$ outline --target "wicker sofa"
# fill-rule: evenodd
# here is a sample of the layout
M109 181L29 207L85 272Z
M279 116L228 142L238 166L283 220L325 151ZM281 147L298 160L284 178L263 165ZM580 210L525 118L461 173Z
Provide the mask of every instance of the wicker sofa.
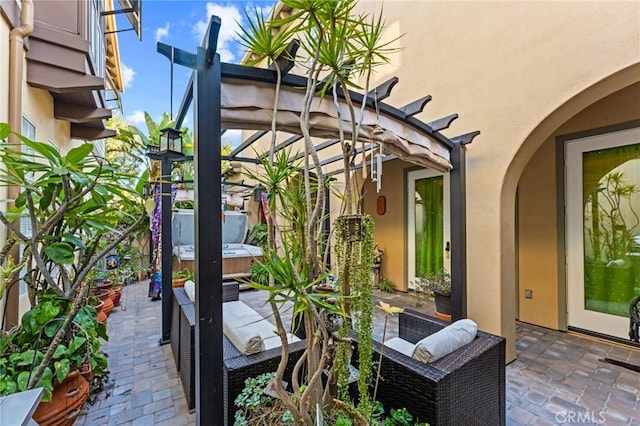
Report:
M431 364L425 364L388 347L383 352L381 343L374 342L374 359L379 361L382 351L381 377L378 387L377 399L388 409L406 407L415 419L435 425L505 425L505 340L501 337L478 331L474 341ZM406 310L399 314L399 337L414 344L423 338L445 327L447 323L417 312Z
M280 361L281 355L281 347L276 347L251 355L242 355L227 337L223 335L223 357L224 361L223 372L224 400L224 417L226 425L232 425L236 409L234 401L244 388L244 383L247 378L254 377L264 373L275 372ZM178 315L177 330L172 324L171 340L173 349L175 339L177 347L178 359L176 363L190 410L195 407L195 355L194 351L195 341L194 337L195 327L195 306L188 298L183 288L174 288L174 304L173 315ZM289 361L285 375L285 380L289 381L294 365L304 352L306 342L302 340L289 345ZM223 302L238 300L238 292L223 292Z

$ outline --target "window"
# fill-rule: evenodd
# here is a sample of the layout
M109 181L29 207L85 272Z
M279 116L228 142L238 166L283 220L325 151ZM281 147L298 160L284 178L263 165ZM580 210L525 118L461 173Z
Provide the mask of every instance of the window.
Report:
M104 139L100 139L98 140L94 140L93 143L94 147L93 152L96 157L100 160L101 159L105 159L106 157L106 140Z
M34 141L36 136L36 130L35 126L27 118L23 116L22 119L21 129L21 133L30 140ZM22 152L28 155L33 155L34 153L33 149L23 144L22 147ZM34 179L34 172L28 172L26 175L26 179L31 183Z
M36 128L34 124L25 117L23 115L21 126L21 133L30 140L35 140L36 134ZM20 230L25 236L30 237L32 234L32 229L31 222L28 216L24 215L20 221ZM23 269L19 286L19 294L22 295L27 293L27 285L23 278L24 276L24 269ZM33 155L34 153L33 149L23 144L22 147L22 152L28 155ZM34 176L33 171L26 174L26 179L33 182ZM20 253L24 251L25 246L21 244Z
M92 0L89 12L89 41L91 48L91 54L95 68L94 69L95 75L102 78L105 78L106 60L104 30L104 20L100 13L104 10L104 0Z

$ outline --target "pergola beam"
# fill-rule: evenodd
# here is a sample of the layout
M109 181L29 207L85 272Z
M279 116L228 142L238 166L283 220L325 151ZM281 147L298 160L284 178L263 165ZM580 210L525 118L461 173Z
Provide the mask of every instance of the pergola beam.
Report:
M268 68L275 71L276 64L280 69L282 75L286 75L293 68L295 64L295 58L297 51L299 47L299 40L293 38L285 49Z
M288 138L274 148L274 151L277 152L291 145L299 140L303 138L303 136L301 135L295 135ZM267 154L263 154L258 158L262 159L266 158Z
M454 120L458 118L458 114L454 112L454 114L449 115L439 119L433 121L429 123L428 123L431 127L434 132L435 132L448 128Z
M378 102L382 101L390 96L393 89L399 82L399 78L395 76L377 86L368 92L368 97L375 96Z
M329 139L315 146L316 153L323 150L338 143L340 140L336 138L332 139ZM294 158L289 161L292 161L299 160L305 156L304 152L302 152L297 154Z
M322 167L332 163L340 160L344 158L343 154L338 154L338 155L331 157L320 162L320 166ZM363 151L363 147L358 147L352 153L352 155L356 155L361 153ZM371 143L370 143L366 145L365 144L364 149L365 151L372 148L372 147L376 145L377 144Z
M410 117L422 112L427 103L432 100L432 95L427 95L400 108L400 110L403 111L405 117Z
M251 145L256 141L266 135L269 131L265 130L261 130L256 132L244 141L236 148L230 153L230 157L233 157L243 151Z
M480 134L480 131L474 131L468 133L451 138L451 140L454 144L458 144L466 145L472 142L475 138L477 136Z

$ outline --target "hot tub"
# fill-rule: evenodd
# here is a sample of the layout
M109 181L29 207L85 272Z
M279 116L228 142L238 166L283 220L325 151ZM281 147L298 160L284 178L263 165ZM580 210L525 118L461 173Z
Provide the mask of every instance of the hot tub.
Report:
M247 230L247 217L245 212L225 212L225 218L222 229L223 248L222 252L223 262L222 266L223 272L223 279L232 279L250 276L249 271L254 260L263 260L263 254L261 248L253 245L243 244ZM178 210L174 212L172 235L173 243L173 271L186 268L195 271L194 220L193 210Z

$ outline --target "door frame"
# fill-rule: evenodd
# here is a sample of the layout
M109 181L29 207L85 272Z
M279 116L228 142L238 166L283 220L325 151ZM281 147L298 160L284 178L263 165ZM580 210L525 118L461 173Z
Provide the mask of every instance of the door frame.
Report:
M566 171L566 144L570 141L608 134L640 127L640 119L627 122L556 136L556 169L557 180L556 184L557 214L557 237L558 257L557 261L558 281L558 329L564 331L574 331L618 341L628 344L628 340L569 325L568 314L568 301L567 256L566 240L567 236L566 221Z
M448 241L451 245L451 192L450 173L443 173L432 169L420 168L418 169L407 169L405 178L406 184L405 196L406 220L405 233L406 237L405 244L407 256L405 261L407 273L407 289L412 290L411 283L415 278L415 241L412 232L415 226L415 207L413 203L411 195L415 190L415 180L420 179L443 176L443 251ZM444 268L451 273L451 256L447 256L445 251L443 256L444 262Z

